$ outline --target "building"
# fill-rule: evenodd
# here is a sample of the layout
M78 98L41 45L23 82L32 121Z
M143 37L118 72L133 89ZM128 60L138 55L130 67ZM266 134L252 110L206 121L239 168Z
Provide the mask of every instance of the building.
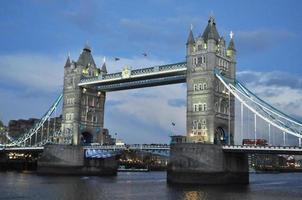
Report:
M114 145L115 143L115 139L113 138L112 137L109 133L109 130L105 128L103 128L101 133L97 135L97 140L100 145Z
M228 78L230 82L234 81L236 68L236 53L232 31L230 35L230 41L227 48L224 38L220 36L217 30L214 17L210 16L207 26L201 35L194 39L192 29L190 30L187 42L187 122L186 122L188 142L200 142L212 144L215 143L233 143L234 125L234 97L230 96L227 90L215 76L214 70L218 69L224 76Z
M5 144L9 141L8 140L5 134L7 133L6 130L7 132L7 128L2 122L1 120L0 122L0 144Z
M78 84L82 78L96 77L100 74L107 74L106 64L104 62L100 69L96 65L91 52L91 48L86 44L77 61L72 61L70 57L68 56L64 69L64 79L62 121L62 143L65 138L69 138L71 134L72 136L71 144L76 145L83 142L88 143L102 143L101 139L103 136L104 113L105 93L97 91L97 87L90 87L84 88L78 87Z
M10 136L15 139L21 136L25 133L29 131L34 125L36 123L40 120L35 118L29 118L31 119L26 119L10 120L8 124L8 131Z
M38 123L40 119L32 118L28 119L24 119L14 120L10 120L8 126L8 132L11 137L15 139L19 138L20 137L31 129L37 123ZM46 122L44 127L43 128L43 132L46 133L53 133L51 132L56 131L60 130L62 121L62 116L57 117L51 118L50 118L48 122ZM39 134L41 134L41 131L39 131Z

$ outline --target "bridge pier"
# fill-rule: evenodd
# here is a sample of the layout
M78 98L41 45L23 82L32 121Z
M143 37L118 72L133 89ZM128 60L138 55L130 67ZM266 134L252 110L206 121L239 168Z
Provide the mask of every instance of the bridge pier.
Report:
M249 182L248 162L247 155L242 153L225 153L220 145L197 143L178 143L176 144L171 144L170 149L170 160L168 165L167 178L167 183L178 184L205 184L203 185L212 184L248 184Z
M116 175L118 166L117 161L115 157L92 159L85 158L84 154L84 150L82 146L62 145L45 145L43 153L41 157L38 161L38 174L57 175L83 175L87 176L91 175L95 176L112 175Z

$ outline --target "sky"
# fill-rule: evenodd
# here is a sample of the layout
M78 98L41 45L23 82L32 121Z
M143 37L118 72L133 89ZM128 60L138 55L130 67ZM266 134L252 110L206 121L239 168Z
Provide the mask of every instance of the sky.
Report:
M301 57L302 35L302 1L296 0L233 0L223 1L218 0L174 1L170 0L122 1L63 0L59 1L19 0L21 1L1 1L0 14L0 119L6 124L9 120L42 116L62 90L64 65L69 51L73 60L77 60L80 53L87 42L92 48L92 53L98 66L100 66L105 55L109 73L119 71L126 65L136 68L185 61L185 45L191 23L195 37L203 32L210 14L215 16L218 32L229 42L229 31L234 31L234 38L237 51L237 77L262 98L278 108L297 118L302 120L302 78L302 61ZM185 84L158 87L108 93L105 110L105 126L113 134L115 133L127 143L168 143L170 133L185 134L186 92ZM118 62L114 62L114 57L122 58ZM176 123L175 127L171 127L171 122ZM142 56L145 51L149 56Z

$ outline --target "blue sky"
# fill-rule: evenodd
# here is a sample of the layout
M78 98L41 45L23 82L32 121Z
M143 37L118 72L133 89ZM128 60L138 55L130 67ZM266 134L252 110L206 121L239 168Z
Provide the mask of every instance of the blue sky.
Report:
M31 1L2 1L0 9L0 118L6 123L11 119L34 117L40 117L48 108L51 103L60 92L62 88L63 67L67 54L71 53L72 59L77 60L81 50L87 41L92 47L94 56L97 64L101 65L103 56L107 57L108 72L118 71L127 64L134 68L181 61L185 60L185 44L190 24L194 26L194 36L199 35L205 27L209 15L212 11L216 19L218 31L229 41L228 33L231 29L234 33L238 59L237 64L238 76L253 90L261 94L263 98L271 102L279 108L287 111L294 116L301 117L302 81L300 77L302 73L301 45L302 41L302 1L296 0L252 0L241 1L237 0L221 1L217 0L205 1L177 1L165 0L143 1L42 1L35 0ZM139 142L148 143L169 141L168 134L171 130L170 121L176 121L175 132L182 133L185 129L185 85L174 85L153 88L111 93L107 97L105 126L109 128L112 133L117 132L120 137L131 143ZM114 62L112 57L121 57L121 62ZM141 57L143 52L149 53L147 58Z

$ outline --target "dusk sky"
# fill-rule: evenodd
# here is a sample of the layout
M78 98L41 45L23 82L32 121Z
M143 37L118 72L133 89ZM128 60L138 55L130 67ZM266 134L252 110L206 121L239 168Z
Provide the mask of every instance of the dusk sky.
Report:
M6 125L10 119L39 118L45 113L55 99L62 91L64 65L69 51L73 60L77 60L86 42L92 47L92 53L98 66L102 64L103 57L106 56L108 73L120 71L125 65L130 65L132 69L162 64L185 61L185 45L191 23L195 37L203 32L210 14L214 14L218 31L229 42L229 31L234 31L234 38L237 51L237 77L261 97L281 110L297 118L302 118L302 18L302 0L243 0L179 1L166 0L142 1L40 1L36 0L30 1L2 1L0 9L0 118ZM185 134L186 92L186 84L181 84L109 93L107 93L105 127L109 129L111 134L116 133L128 143L167 143L172 131L179 134ZM114 57L122 58L118 62L114 62ZM175 123L176 127L171 127L171 122ZM145 51L149 56L142 56Z

